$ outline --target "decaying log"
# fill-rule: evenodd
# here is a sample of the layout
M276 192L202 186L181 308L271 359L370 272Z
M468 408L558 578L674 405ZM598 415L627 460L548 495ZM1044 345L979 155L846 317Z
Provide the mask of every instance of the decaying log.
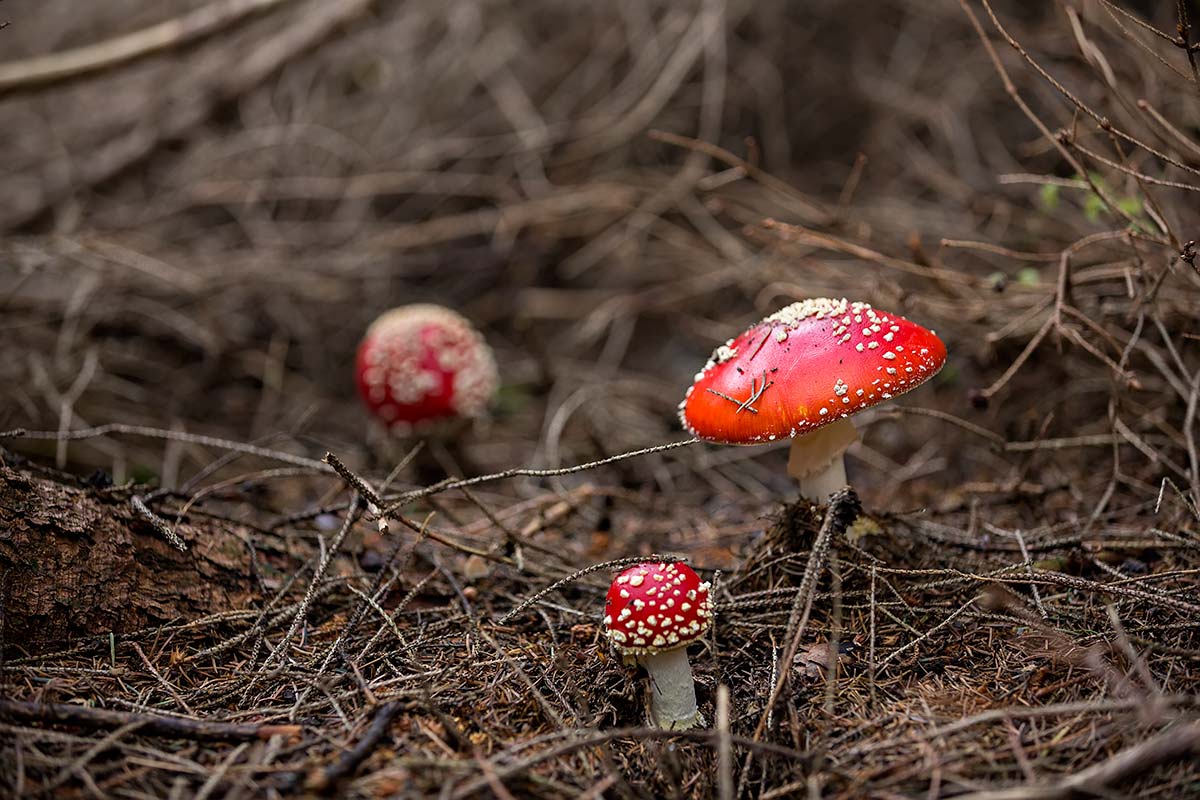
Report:
M5 650L38 649L51 642L77 636L125 632L175 620L190 619L210 613L247 607L261 596L252 573L248 530L230 523L202 518L178 525L177 532L189 548L183 553L135 511L127 495L71 486L0 465L0 594Z

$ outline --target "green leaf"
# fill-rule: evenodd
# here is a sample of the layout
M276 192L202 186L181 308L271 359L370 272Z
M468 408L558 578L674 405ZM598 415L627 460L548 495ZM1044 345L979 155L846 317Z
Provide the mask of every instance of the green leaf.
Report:
M1140 198L1136 196L1129 196L1118 200L1117 205L1124 213L1132 217L1138 217L1142 215L1143 211L1143 206Z
M498 416L508 416L520 412L529 406L533 399L529 387L513 384L502 384L498 390L491 410Z
M130 476L134 483L140 485L149 485L157 482L158 476L155 470L148 466L139 464L134 466L130 471Z
M1041 283L1041 275L1038 269L1031 267L1025 267L1018 271L1017 276L1017 281L1020 285L1035 287Z
M1061 188L1058 184L1047 183L1042 185L1039 190L1039 197L1041 205L1044 211L1049 212L1053 211L1058 207Z
M942 385L950 386L954 386L958 384L960 377L960 372L957 366L951 361L947 361L937 375L936 382Z

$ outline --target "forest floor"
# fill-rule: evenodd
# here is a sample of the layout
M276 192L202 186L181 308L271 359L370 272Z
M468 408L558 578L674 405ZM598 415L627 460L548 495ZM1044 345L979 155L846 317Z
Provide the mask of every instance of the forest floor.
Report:
M1200 276L1193 239L1200 238L1200 89L1188 4L886 0L857 15L837 0L589 3L348 0L2 1L0 31L0 791L0 796L233 797L331 793L351 797L1200 797ZM847 466L864 513L852 524L801 499L786 472L786 443L748 448L690 442L675 408L713 348L793 300L824 296L866 301L936 330L950 350L945 369L912 393L864 413ZM372 425L354 393L354 347L377 313L408 302L441 302L474 321L495 350L503 381L489 416L455 438L391 439ZM714 585L715 625L690 651L705 726L682 733L646 727L646 675L613 652L600 631L604 593L620 566L647 557L683 558Z

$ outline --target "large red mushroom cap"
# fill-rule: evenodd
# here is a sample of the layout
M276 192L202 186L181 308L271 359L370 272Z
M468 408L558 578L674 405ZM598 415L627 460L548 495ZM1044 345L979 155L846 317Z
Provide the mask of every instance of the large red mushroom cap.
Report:
M396 433L407 433L424 423L479 416L485 411L498 385L498 373L491 351L481 335L460 315L443 307L427 304L415 304L396 308L384 313L371 324L357 351L356 374L359 394L373 415Z
M915 388L941 370L946 358L946 346L933 332L898 315L875 310L868 304L839 299L817 298L796 302L765 318L738 337L717 348L680 405L680 419L687 430L701 439L728 444L751 444L799 436Z
M653 562L635 565L619 574L612 583L606 598L604 623L606 636L617 650L627 655L651 654L683 647L703 634L711 624L712 608L709 582L703 582L694 570L684 563Z

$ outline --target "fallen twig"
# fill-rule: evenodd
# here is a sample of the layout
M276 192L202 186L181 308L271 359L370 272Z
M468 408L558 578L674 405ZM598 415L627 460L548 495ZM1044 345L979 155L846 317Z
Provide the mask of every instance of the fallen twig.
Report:
M71 726L92 730L113 729L136 723L138 735L195 740L210 740L233 741L264 740L277 735L288 737L299 736L303 727L295 724L234 724L176 716L164 716L144 713L116 711L61 703L40 703L0 697L0 717L24 723Z
M396 715L405 705L403 701L394 700L385 703L377 708L369 727L358 742L351 749L344 752L338 759L328 766L311 771L304 780L304 787L308 790L324 794L332 793L337 787L340 781L352 775L358 767L379 745Z
M1132 779L1161 764L1190 756L1200 755L1200 723L1193 722L1171 728L1142 743L1125 749L1102 762L1079 772L1057 783L1047 785L1029 784L1003 789L981 791L959 796L960 800L1056 800L1063 798L1107 795L1109 787Z
M694 438L640 449L569 467L548 469L516 468L490 474L461 479L449 479L424 488L407 492L392 500L382 511L382 515L389 515L400 507L421 498L449 490L512 477L556 477L575 473L644 455L662 452L699 443L699 439Z
M93 44L65 51L0 64L0 94L14 90L49 84L94 73L174 47L186 45L236 23L250 15L268 10L289 0L218 0L179 17L167 20L133 32Z

